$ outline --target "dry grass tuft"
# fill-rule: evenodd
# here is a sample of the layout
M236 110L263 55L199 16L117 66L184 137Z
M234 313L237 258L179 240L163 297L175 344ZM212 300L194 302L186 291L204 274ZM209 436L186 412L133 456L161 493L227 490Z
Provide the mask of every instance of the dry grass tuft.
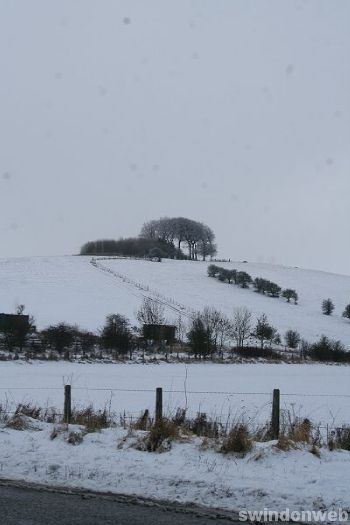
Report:
M298 449L296 443L283 434L281 434L275 446L278 449L282 451L287 451L294 450Z
M186 423L187 428L194 434L200 437L218 438L220 433L220 428L219 424L215 421L208 421L206 413L198 413L195 419L190 421Z
M312 428L311 423L309 419L305 419L301 420L296 419L292 424L291 422L288 433L288 438L293 441L298 442L310 443L312 438L311 434Z
M222 444L221 451L226 454L231 453L245 454L251 451L253 447L253 442L251 437L247 426L243 423L239 423L232 428L224 439Z
M43 430L43 423L25 415L21 414L15 414L6 421L6 427L9 428L20 431L28 430L31 431L39 431Z
M171 442L179 438L179 427L172 421L164 418L161 420L156 422L151 428L146 441L146 449L150 452L163 452L171 449Z
M39 419L41 415L42 411L42 409L29 403L27 404L20 404L16 407L15 414L16 415L23 415L29 417L33 419Z
M23 416L18 414L16 414L8 420L5 427L20 431L28 430L29 428L27 419Z
M271 424L267 423L265 425L257 426L254 432L254 440L258 442L266 442L271 440L272 438Z
M135 430L140 430L145 431L149 429L151 424L150 418L149 415L149 411L147 408L145 411L131 427Z
M105 409L102 411L95 411L91 405L84 409L73 409L71 417L71 424L75 424L80 425L85 427L87 432L95 432L111 426L111 421L107 414L107 410Z

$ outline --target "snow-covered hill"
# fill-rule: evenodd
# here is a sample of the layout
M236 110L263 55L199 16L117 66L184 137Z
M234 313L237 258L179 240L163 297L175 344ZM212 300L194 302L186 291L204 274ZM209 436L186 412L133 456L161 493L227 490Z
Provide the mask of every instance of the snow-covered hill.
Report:
M299 330L304 338L313 341L323 334L343 341L346 345L350 346L350 322L341 317L346 304L350 303L350 276L337 275L323 272L263 264L231 262L220 265L246 271L254 277L259 276L272 280L284 288L289 287L297 290L300 300L298 305L288 304L282 299L274 299L260 295L251 290L244 290L234 285L229 285L207 277L207 263L199 262L165 260L161 263L140 260L118 259L96 259L96 264L91 264L91 258L68 256L7 259L0 259L0 311L11 312L19 302L25 304L27 311L35 316L38 327L42 328L50 323L64 321L78 324L82 327L94 330L101 326L108 313L122 313L134 321L136 312L144 296L151 296L165 304L168 319L173 320L180 312L187 318L193 311L211 305L230 315L235 307L246 306L256 315L266 313L271 321L282 333L290 328ZM320 307L322 300L331 297L336 305L335 313L330 317L322 315Z

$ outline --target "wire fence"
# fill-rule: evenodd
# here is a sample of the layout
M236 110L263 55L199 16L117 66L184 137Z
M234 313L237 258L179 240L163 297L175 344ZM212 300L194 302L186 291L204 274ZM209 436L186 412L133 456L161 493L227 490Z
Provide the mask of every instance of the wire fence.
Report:
M200 414L205 414L209 420L226 426L236 420L243 419L252 425L266 422L270 417L273 411L274 393L278 390L278 419L301 416L300 405L291 402L292 398L299 399L301 404L303 399L311 399L330 400L331 403L311 404L303 411L304 417L312 419L313 412L317 412L316 426L328 433L342 427L350 416L350 405L345 400L350 399L350 394L342 393L281 392L277 388L273 391L229 390L209 390L175 389L163 388L161 394L167 396L166 413L168 417L175 417L177 410L185 409L188 417L194 418ZM107 407L111 418L127 421L136 421L147 407L151 414L155 405L155 388L131 388L80 386L69 385L70 395L69 405L74 405L74 410L82 410L87 407ZM19 413L17 408L26 404L41 408L42 413L54 413L57 418L65 418L65 412L59 409L66 404L66 384L59 386L0 386L0 411L12 416ZM338 406L337 401L343 400L340 404L343 411L347 414L341 422L338 416L337 421L331 411ZM42 391L56 393L43 401ZM94 396L93 393L101 393L110 394L109 398L105 396ZM113 393L126 394L126 396L112 398ZM24 396L17 396L15 392L24 393ZM128 394L134 394L140 398L133 396L129 399ZM56 392L61 392L62 396L57 396ZM180 397L173 400L172 395ZM36 397L35 392L41 393ZM253 398L250 402L245 399Z
M271 396L272 392L250 391L236 391L198 390L176 389L163 389L163 393L171 393L196 395L218 395L233 396L237 395L244 396L256 396L260 395ZM77 387L72 384L71 389L77 391L125 392L144 393L153 393L155 389L153 388L127 388L105 387ZM350 394L318 393L285 392L284 392L280 392L280 397L297 397L334 398L350 398ZM23 391L42 390L52 390L61 391L63 386L52 387L50 386L39 387L39 386L22 387L0 386L0 390L10 391L15 390Z

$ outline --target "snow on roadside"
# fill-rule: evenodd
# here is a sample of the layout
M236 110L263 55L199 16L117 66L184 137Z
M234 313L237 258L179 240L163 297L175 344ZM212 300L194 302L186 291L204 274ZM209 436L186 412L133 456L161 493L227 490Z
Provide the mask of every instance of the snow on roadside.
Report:
M220 454L211 449L203 449L200 438L193 438L187 442L175 443L170 451L162 454L138 451L128 446L132 440L126 439L127 431L121 428L109 429L85 435L82 444L74 446L67 443L62 435L50 440L53 425L41 422L35 430L20 431L0 426L0 476L7 479L20 480L59 486L79 488L182 502L191 502L202 505L232 510L248 509L259 510L266 508L282 511L287 508L294 510L340 509L350 510L350 452L321 450L320 458L310 453L307 447L286 452L276 449L273 442L256 444L254 450L244 458Z

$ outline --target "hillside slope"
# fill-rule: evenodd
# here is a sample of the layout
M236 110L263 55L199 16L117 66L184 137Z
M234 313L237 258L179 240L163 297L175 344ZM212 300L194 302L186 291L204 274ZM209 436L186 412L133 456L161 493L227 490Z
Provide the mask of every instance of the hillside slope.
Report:
M206 270L209 263L165 260L161 263L138 260L116 259L110 260L96 259L96 264L91 264L91 257L44 257L12 259L0 259L0 311L13 311L17 303L25 303L27 311L35 316L38 328L54 322L67 321L94 330L101 326L107 314L115 312L123 314L135 322L135 314L144 296L150 296L165 304L167 316L171 321L181 313L186 317L190 317L192 311L211 305L230 315L235 307L246 306L256 315L266 313L271 321L282 333L290 328L299 330L304 338L313 341L323 334L343 341L346 345L350 346L350 322L342 318L341 314L346 304L350 303L350 276L337 275L316 271L254 263L226 263L221 266L247 271L254 277L259 276L272 280L284 288L289 287L296 289L301 297L298 305L288 304L282 299L273 299L207 277ZM320 304L326 297L331 297L337 307L333 316L327 317L321 314Z

